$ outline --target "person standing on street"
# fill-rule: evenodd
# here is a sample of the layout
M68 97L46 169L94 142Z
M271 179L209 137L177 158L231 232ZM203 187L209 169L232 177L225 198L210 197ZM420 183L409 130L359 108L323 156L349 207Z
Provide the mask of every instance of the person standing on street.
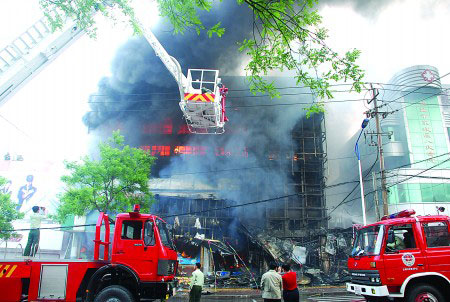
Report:
M269 264L269 271L263 274L261 281L262 297L264 300L264 302L281 302L282 279L281 275L276 272L277 265L274 261Z
M291 272L291 268L289 264L282 264L282 269L284 273L282 276L283 290L283 301L288 302L299 302L299 293L297 285L297 277L296 272L292 271Z
M45 207L33 206L31 211L33 212L30 216L30 231L29 233L26 247L24 251L24 256L33 256L37 253L40 237L40 232L41 222L45 217Z
M190 283L190 287L189 302L199 302L201 297L202 290L204 283L204 274L201 272L200 267L201 269L201 265L200 263L196 263L196 267L192 274Z

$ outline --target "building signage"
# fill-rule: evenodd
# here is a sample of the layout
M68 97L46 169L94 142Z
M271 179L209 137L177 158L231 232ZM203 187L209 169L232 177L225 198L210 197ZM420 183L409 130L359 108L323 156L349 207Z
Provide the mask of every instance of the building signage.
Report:
M406 107L406 113L413 159L414 162L420 162L413 165L413 168L421 169L428 168L436 164L436 160L432 158L447 153L448 149L446 143L447 139L445 134L437 95L427 98L428 94L419 94L421 93L408 96L405 99L413 105Z

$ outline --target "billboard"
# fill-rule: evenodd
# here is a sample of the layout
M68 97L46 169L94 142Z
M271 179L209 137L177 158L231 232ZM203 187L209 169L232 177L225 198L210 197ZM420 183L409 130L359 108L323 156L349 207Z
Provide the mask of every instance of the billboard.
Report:
M57 197L58 193L62 191L62 183L60 178L64 170L62 163L57 163L49 161L27 161L22 158L15 158L4 156L0 161L0 176L7 178L7 183L0 190L5 194L9 194L12 202L17 204L16 210L24 214L24 218L13 222L14 230L23 230L18 232L18 238L13 238L7 242L2 242L0 246L4 247L7 243L10 248L20 247L25 248L28 236L28 230L30 226L30 216L33 206L45 207L47 218L43 220L41 227L44 228L41 232L40 237L40 249L51 250L61 250L63 232L58 229L44 229L59 227L60 225L48 218L50 214L55 214L59 202Z

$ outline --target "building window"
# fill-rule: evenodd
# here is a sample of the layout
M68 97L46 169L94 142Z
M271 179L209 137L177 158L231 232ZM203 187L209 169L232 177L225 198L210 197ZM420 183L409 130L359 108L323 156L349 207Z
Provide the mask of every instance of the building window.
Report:
M434 184L436 183L409 183L407 184L401 184L393 186L389 188L389 193L388 198L389 204L410 203L425 203L436 202L440 203L445 202L450 199L450 184L446 183Z

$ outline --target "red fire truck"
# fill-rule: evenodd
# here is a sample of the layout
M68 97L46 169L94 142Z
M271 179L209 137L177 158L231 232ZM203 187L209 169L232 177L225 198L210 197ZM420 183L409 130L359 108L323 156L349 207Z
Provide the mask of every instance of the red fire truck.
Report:
M360 228L356 233L351 256L348 261L348 266L351 276L351 282L346 285L348 291L365 297L367 301L387 301L388 297L409 302L439 302L450 301L450 248L449 231L450 217L444 215L422 216L414 216L415 210L406 210L385 217L379 222Z
M169 298L175 290L175 276L178 264L177 255L165 222L157 216L146 214L141 214L139 205L135 205L132 212L117 215L113 237L111 256L109 255L110 235L109 219L107 214L100 213L96 226L94 245L94 260L39 260L28 257L24 257L20 259L0 260L0 301L5 302L40 301L87 301L102 302L106 301L123 302L152 301L159 299L164 300ZM102 225L104 225L104 240L101 240Z

